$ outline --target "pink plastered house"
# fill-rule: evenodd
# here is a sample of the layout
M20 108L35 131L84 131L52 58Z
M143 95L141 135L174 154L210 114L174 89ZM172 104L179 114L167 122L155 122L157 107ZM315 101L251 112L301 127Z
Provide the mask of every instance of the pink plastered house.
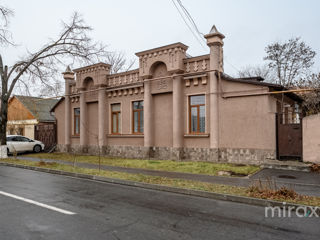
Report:
M274 94L275 92L286 90L282 86L263 82L262 77L246 78L232 78L223 72L223 35L213 26L209 34L205 35L210 52L204 56L190 57L186 54L188 47L180 42L136 53L139 60L139 68L124 73L110 74L110 64L100 63L72 70L69 68L63 73L65 81L65 96L53 109L57 122L57 151L74 151L92 154L97 154L100 150L104 155L133 158L146 158L243 163L261 163L269 159L276 159L280 154L277 121L277 113L284 112L297 107L302 100L293 93ZM299 157L301 153L292 151L291 155Z

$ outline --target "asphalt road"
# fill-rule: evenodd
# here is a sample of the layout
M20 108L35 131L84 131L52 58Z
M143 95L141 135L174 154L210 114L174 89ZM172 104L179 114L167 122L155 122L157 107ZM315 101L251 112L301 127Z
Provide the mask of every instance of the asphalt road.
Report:
M0 240L30 239L34 240L39 239L140 239L264 239L320 239L320 218L300 218L296 217L288 218L265 218L263 207L214 200L171 193L79 179L15 168L0 166ZM62 212L68 211L76 214L70 215ZM47 209L53 206L57 209Z

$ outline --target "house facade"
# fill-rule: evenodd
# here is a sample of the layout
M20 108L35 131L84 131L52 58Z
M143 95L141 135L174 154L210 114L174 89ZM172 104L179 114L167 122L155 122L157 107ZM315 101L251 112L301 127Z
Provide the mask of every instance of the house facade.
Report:
M275 159L277 154L276 113L292 111L301 100L292 93L272 94L285 89L281 86L262 82L263 78L232 78L223 72L223 35L213 26L209 34L205 35L210 52L204 56L190 57L186 54L188 47L180 42L136 53L139 60L139 68L124 73L110 74L110 64L100 63L72 70L68 68L63 74L65 81L65 96L53 109L57 122L57 139L59 151L75 151L94 154L100 151L105 155L135 158L148 158L241 163L260 163L268 159Z

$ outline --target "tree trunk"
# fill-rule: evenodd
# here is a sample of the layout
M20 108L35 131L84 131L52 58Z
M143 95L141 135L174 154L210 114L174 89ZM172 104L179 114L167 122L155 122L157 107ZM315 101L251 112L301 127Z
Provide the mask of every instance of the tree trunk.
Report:
M0 137L1 145L7 145L6 138L7 119L8 107L8 98L9 100L8 91L8 67L6 66L3 67L2 58L0 54L0 65L2 88L1 96L0 123Z
M5 97L2 97L1 102L1 112L0 129L0 137L1 145L6 145L6 135L7 121L8 103L8 99L5 95Z

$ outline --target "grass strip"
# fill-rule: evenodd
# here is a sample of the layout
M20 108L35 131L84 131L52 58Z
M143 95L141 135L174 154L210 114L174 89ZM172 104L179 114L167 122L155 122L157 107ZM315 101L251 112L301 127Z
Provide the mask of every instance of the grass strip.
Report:
M101 156L100 160L102 165L117 166L119 167L136 168L174 172L190 173L197 174L201 174L217 176L219 171L233 172L233 173L241 175L249 175L254 173L261 169L257 166L251 165L241 165L222 163L198 162L185 161L161 160L154 160L132 159L113 158ZM99 159L97 156L81 155L75 155L64 153L41 153L37 154L29 154L24 156L29 157L33 157L43 159L47 159L60 160L72 162L76 161L77 162L95 164L99 164Z

